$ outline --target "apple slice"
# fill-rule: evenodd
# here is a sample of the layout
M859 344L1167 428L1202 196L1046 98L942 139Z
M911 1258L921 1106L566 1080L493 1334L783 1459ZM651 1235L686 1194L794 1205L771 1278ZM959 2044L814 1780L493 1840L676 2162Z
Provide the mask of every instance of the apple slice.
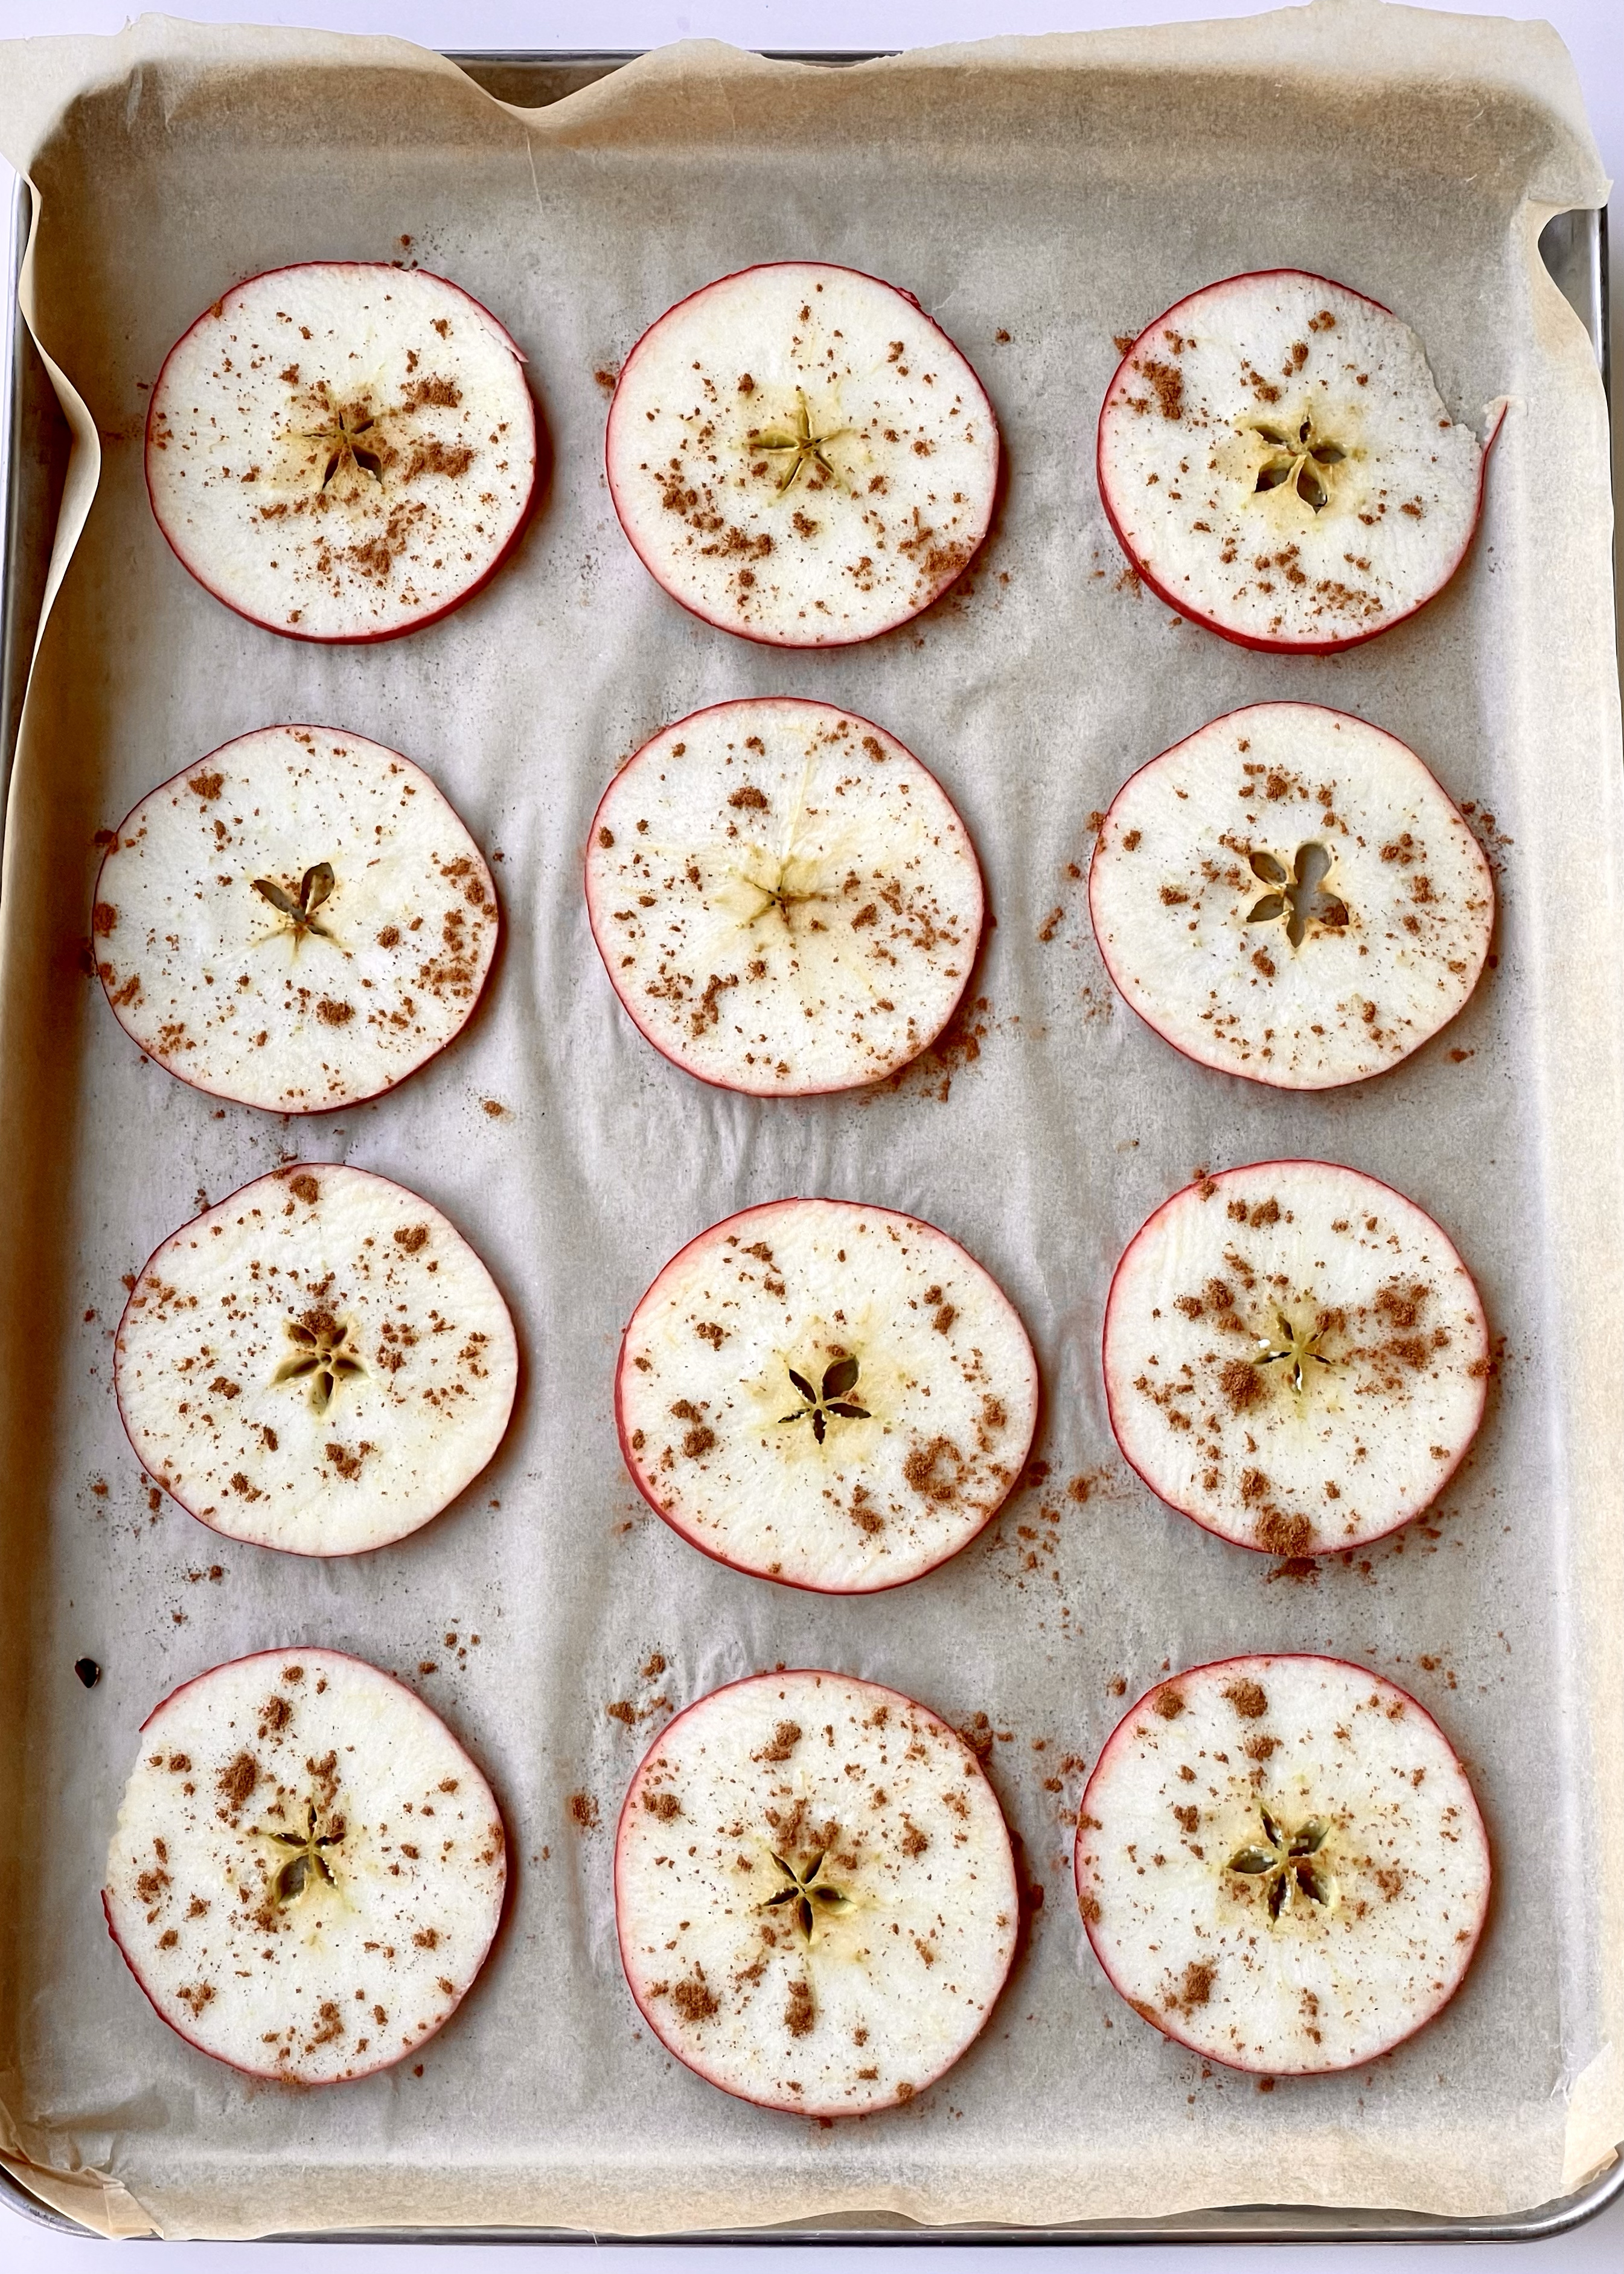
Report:
M157 1249L134 1285L115 1338L115 1388L125 1429L142 1465L192 1515L221 1533L257 1545L322 1557L387 1546L417 1529L447 1506L491 1460L504 1434L515 1393L518 1356L511 1317L485 1265L440 1212L402 1186L350 1166L296 1163L256 1180L181 1228Z
M455 812L424 772L395 751L329 727L273 727L235 739L144 797L117 830L99 875L93 922L99 974L116 1016L142 1050L197 1088L283 1114L330 1111L386 1091L447 1046L472 1014L495 952L500 918L490 870Z
M1462 1459L1481 1420L1490 1367L1487 1324L1475 1284L1448 1237L1418 1207L1378 1180L1345 1167L1300 1159L1267 1162L1205 1177L1163 1203L1135 1236L1118 1263L1107 1301L1102 1359L1109 1412L1122 1452L1154 1493L1209 1530L1242 1546L1289 1558L1362 1546L1402 1524L1432 1502Z
M751 1675L703 1697L669 1723L635 1772L618 1822L614 1872L616 1927L629 1990L652 2031L675 2057L719 2089L764 2106L816 2119L873 2112L908 2101L953 2065L984 2026L1016 1949L1019 1903L1010 1839L997 1801L968 1745L936 1714L892 1690L831 1672L796 1671Z
M1315 704L1271 702L1221 716L1139 770L1118 793L1097 836L1087 888L1094 932L1110 976L1132 1008L1179 1050L1202 1064L1282 1088L1312 1090L1366 1079L1407 1057L1456 1014L1470 995L1488 952L1495 911L1491 870L1467 823L1419 758L1396 738L1351 716Z
M649 1503L692 1544L732 1567L790 1585L840 1594L880 1591L915 1578L959 1550L984 1527L1015 1485L1031 1447L1039 1393L1035 1358L1017 1312L989 1275L943 1231L891 1209L826 1200L790 1199L748 1209L702 1233L665 1266L639 1303L625 1332L616 1381L616 1412L622 1451L634 1481Z
M1486 450L1470 426L1454 421L1440 398L1419 339L1389 310L1339 283L1295 269L1275 269L1228 278L1187 297L1154 320L1129 349L1109 388L1098 425L1097 463L1101 501L1135 570L1157 595L1191 619L1247 647L1280 651L1327 653L1369 639L1416 612L1447 584L1469 548L1480 511Z
M316 643L371 641L419 629L460 605L491 576L517 537L534 491L538 458L536 418L515 343L484 306L446 279L385 264L307 263L266 272L232 288L199 316L167 357L151 395L146 440L146 478L157 525L182 563L216 599L267 629Z
M318 2085L365 2075L406 2058L447 2022L479 1973L500 1918L506 1872L503 1822L486 1780L438 1716L391 1675L341 1652L296 1645L219 1665L178 1688L142 1724L142 1754L126 1786L109 1851L102 1903L112 1937L159 2016L197 2048L249 2074Z
M625 361L610 409L605 450L610 493L628 540L653 576L680 604L715 626L760 642L800 648L868 640L918 615L959 577L983 540L991 519L999 461L997 423L969 362L908 293L848 267L798 260L758 266L717 281L677 304L644 333Z
M1304 2074L1350 2067L1392 2049L1430 2021L1452 1997L1468 1969L1487 1912L1492 1868L1483 1822L1462 1765L1439 1727L1411 1696L1363 1668L1326 1656L1246 1656L1195 1668L1157 1684L1124 1718L1106 1744L1082 1796L1076 1847L1076 1888L1089 1940L1111 1984L1147 2022L1203 2056L1245 2070Z
M874 1082L914 1059L946 1026L966 985L980 939L984 897L975 855L964 825L935 778L898 742L869 721L822 703L778 697L724 704L688 717L654 736L614 777L594 817L585 869L589 920L613 984L635 1024L668 1058L703 1080L756 1096L810 1095Z

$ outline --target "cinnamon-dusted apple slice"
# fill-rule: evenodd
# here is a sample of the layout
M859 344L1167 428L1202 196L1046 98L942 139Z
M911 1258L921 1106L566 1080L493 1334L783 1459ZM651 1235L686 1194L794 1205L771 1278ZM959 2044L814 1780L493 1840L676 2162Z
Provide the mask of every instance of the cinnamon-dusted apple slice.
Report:
M1466 821L1419 758L1396 738L1351 716L1315 704L1274 703L1251 706L1219 718L1140 768L1119 791L1098 834L1088 881L1091 917L1106 968L1132 1007L1177 1048L1199 1063L1282 1088L1320 1088L1368 1078L1410 1055L1457 1013L1470 995L1488 952L1495 910L1491 870Z
M911 2099L958 2060L985 2024L1014 1955L1019 1904L1010 1840L997 1801L968 1745L931 1712L892 1690L835 1673L800 1670L750 1676L703 1697L665 1728L635 1774L618 1822L614 1886L619 1945L631 1993L656 2036L683 2063L722 2090L769 2108L818 2118L875 2112Z
M316 261L266 272L232 288L199 316L167 357L152 393L145 443L147 487L158 526L182 563L214 596L253 621L288 636L319 642L367 642L417 629L454 609L489 577L517 538L536 484L537 423L517 345L486 308L444 278L382 264Z
M775 697L726 703L686 718L656 735L614 777L594 818L585 870L589 918L611 980L634 1023L666 1057L699 1078L757 1096L805 1095L870 1083L909 1062L946 1026L967 982L981 933L984 900L977 860L964 825L935 778L894 738L869 721L823 703Z
M184 1081L214 1095L285 1114L330 1111L387 1090L450 1043L472 1014L495 952L500 917L490 870L462 821L427 775L405 757L360 737L322 727L277 726L239 736L147 794L116 832L98 879L94 919L98 970L115 1014L140 1048Z
M1300 653L1337 651L1374 636L1416 612L1447 584L1469 547L1480 514L1486 448L1441 402L1419 339L1393 312L1347 287L1304 271L1280 269L1233 276L1186 297L1154 320L1128 350L1108 390L1098 426L1097 466L1101 503L1135 570L1158 596L1197 622L1250 648Z
M181 1228L158 1248L135 1283L115 1338L115 1385L124 1424L143 1466L190 1512L218 1532L254 1544L323 1557L374 1549L414 1532L449 1503L490 1461L505 1432L517 1383L517 1348L509 1313L483 1262L439 1210L396 1184L352 1167L297 1163L256 1180Z
M625 1332L615 1384L621 1449L634 1481L652 1507L695 1547L735 1568L798 1587L833 1593L871 1593L914 1579L957 1552L982 1529L1011 1490L1026 1460L1035 1424L1039 1382L1033 1351L1015 1308L988 1273L943 1231L894 1210L829 1200L792 1199L747 1209L703 1232L668 1263L640 1301Z
M800 261L765 264L719 279L673 306L643 335L626 359L609 412L605 454L611 497L628 539L653 576L680 603L717 627L761 642L797 647L867 640L916 616L959 577L983 540L991 519L1000 453L993 410L970 364L910 294L849 267Z
M1400 1525L1432 1502L1461 1463L1481 1420L1491 1361L1485 1311L1466 1265L1438 1224L1389 1186L1349 1168L1304 1159L1263 1163L1203 1178L1163 1204L1133 1238L1117 1266L1107 1302L1102 1359L1109 1411L1122 1452L1154 1493L1208 1529L1243 1546L1289 1558L1324 1554L1365 1543Z
M1322 1656L1246 1656L1196 1668L1160 1683L1126 1714L1105 1746L1082 1797L1076 1846L1076 1886L1089 1941L1113 1985L1147 2022L1204 2056L1244 2070L1304 2074L1349 2067L1392 2049L1435 2016L1462 1982L1485 1919L1492 1868L1483 1822L1462 1766L1438 1725L1409 1694L1359 1666Z
M506 1873L503 1822L486 1780L437 1715L393 1677L343 1653L299 1646L219 1665L177 1689L148 1717L110 1844L102 1901L112 1937L159 2016L199 2050L250 2074L318 2085L365 2075L408 2057L447 2021L479 1972L500 1921Z

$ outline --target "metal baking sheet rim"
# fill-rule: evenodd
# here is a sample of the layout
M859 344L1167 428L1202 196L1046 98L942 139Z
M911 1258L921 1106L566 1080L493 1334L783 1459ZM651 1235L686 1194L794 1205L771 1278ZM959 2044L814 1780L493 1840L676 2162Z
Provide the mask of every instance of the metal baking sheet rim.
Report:
M292 2229L258 2239L269 2242L569 2244L624 2240L664 2244L894 2245L1207 2243L1267 2242L1529 2241L1555 2237L1590 2220L1624 2195L1623 2142L1608 2168L1565 2197L1503 2218L1448 2218L1380 2210L1357 2213L1305 2206L1234 2206L1152 2220L1090 2221L1040 2228L995 2225L929 2228L898 2215L877 2225L852 2214L786 2225L632 2237L604 2230L552 2228L376 2228L335 2232ZM0 819L34 638L56 506L53 468L36 465L32 486L21 479L25 413L43 394L49 413L55 403L19 317L17 283L30 221L29 191L19 182L11 206L3 350L0 353L0 429L5 436L0 493ZM1590 336L1611 402L1606 208L1558 215L1540 240L1548 267ZM631 50L455 52L450 57L475 77L567 72L583 86L635 58ZM0 2165L0 2200L8 2210L38 2225L74 2236L93 2231L40 2199L9 2163ZM873 59L876 51L771 51L773 58L839 65Z

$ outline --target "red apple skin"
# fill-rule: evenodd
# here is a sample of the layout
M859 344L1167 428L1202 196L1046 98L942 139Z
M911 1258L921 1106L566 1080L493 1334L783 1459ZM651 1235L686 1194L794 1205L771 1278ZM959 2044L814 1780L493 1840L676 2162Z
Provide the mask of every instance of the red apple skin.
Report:
M1466 540L1435 591L1405 614L1366 630L1316 641L1273 639L1233 629L1205 615L1169 591L1139 560L1115 513L1101 460L1105 409L1120 376L1147 335L1173 318L1191 301L1228 284L1240 284L1310 273L1282 267L1239 274L1199 288L1154 318L1121 358L1108 386L1096 433L1096 482L1103 510L1128 563L1147 589L1184 617L1233 644L1260 652L1312 655L1335 652L1366 643L1409 621L1447 587L1470 550L1480 520L1489 456L1506 415L1503 406L1495 418L1481 453L1476 510ZM1384 305L1343 284L1338 287L1389 316L1394 312Z
M372 1092L348 1098L339 1103L285 1106L275 1110L279 1115L302 1118L318 1114L345 1111L387 1095L403 1081L410 1079L456 1042L479 1008L486 984L501 948L504 923L501 903L489 865L476 847L478 865L478 880L485 885L489 904L494 913L497 930L490 961L472 1001L469 1005L462 1024L440 1049L417 1065L407 1068L393 1081ZM199 759L193 761L144 794L126 816L115 832L114 842L104 853L98 870L92 907L102 900L102 879L108 862L118 849L127 826L137 809L162 790L184 781L188 776L207 766L211 758L244 737L236 735ZM220 1097L227 1103L254 1111L264 1111L272 1110L248 1105L232 1093L213 1089L207 1084L190 1077L177 1073L175 1077L202 1095ZM402 754L392 750L391 755L402 768L430 784L442 798L444 794L425 771ZM274 721L267 723L287 726L295 732L307 732L313 734L345 731L305 721ZM93 932L91 944L93 957L94 953L94 937ZM102 975L98 960L98 977ZM173 1073L175 1069L166 1066L164 1071ZM380 637L394 636L397 635L384 635Z
M801 267L860 276L907 300L941 336L948 349L965 366L980 393L993 434L995 449L988 516L969 560L945 579L920 607L912 607L858 641L798 642L757 629L747 629L709 614L666 585L653 565L644 560L643 563L661 590L691 614L721 630L758 644L778 646L798 651L813 646L862 645L915 620L970 570L989 529L1003 469L1001 432L989 395L968 357L923 308L914 294L868 273L837 262L755 262L743 269L713 279L664 312L643 334L621 363L621 377L644 340L670 317L719 286L729 283L760 268ZM605 475L619 518L619 502L609 457L609 438L613 430L621 390L618 380L606 422L605 448Z
M588 852L583 855L583 879L590 928L616 998L638 1031L661 1056L688 1076L732 1095L792 1098L844 1095L847 1090L881 1084L918 1060L951 1026L963 1003L981 952L986 915L984 879L966 826L965 834L974 865L979 902L975 920L977 946L969 961L964 983L945 1016L904 1066L876 1077L874 1084L845 1084L831 1088L774 1085L771 1090L747 1089L719 1081L673 1053L658 1037L649 1029L614 985L608 935L599 925L599 912L594 901L590 881L590 848L597 837L600 814L615 785L612 779L595 809L587 835ZM760 698L739 698L710 705L659 729L625 764L634 764L649 743L680 725L685 726L720 712L748 707ZM934 783L937 779L893 733L855 712L842 710L841 715L896 744ZM827 711L831 706L816 699L775 695L769 698L777 703L793 704L815 711Z
M632 1451L623 1411L623 1388L630 1321L623 1330L615 1377L614 1413L619 1446L629 1478L651 1510L684 1541L724 1568L773 1585L816 1594L868 1595L886 1593L924 1578L974 1544L1002 1510L993 1509L979 1531L926 1567L898 1578L861 1588L823 1590L802 1581L764 1574L733 1562L708 1545L659 1506ZM693 1248L729 1225L741 1226L786 1207L861 1205L867 1213L896 1217L898 1222L924 1228L951 1241L951 1236L906 1212L861 1203L838 1203L801 1195L762 1204L736 1213L695 1236L667 1261L638 1302L637 1310L671 1269ZM1041 1388L1035 1355L1029 1355L1034 1392L1034 1423L1018 1463L1011 1494L1018 1488L1035 1436ZM966 1260L989 1281L992 1276L961 1247Z
M621 1924L620 1874L626 1828L643 1769L652 1753L669 1739L672 1732L687 1716L728 1690L766 1679L827 1675L831 1680L860 1680L908 1711L924 1715L960 1745L974 1773L992 1788L980 1761L954 1729L929 1708L888 1685L869 1682L868 1677L838 1674L829 1668L792 1668L737 1678L695 1700L672 1719L646 1751L633 1774L617 1818L614 1849L614 1897L617 1944L628 1991L655 2040L695 2073L732 2098L743 2099L748 2105L762 2107L772 2114L821 2120L875 2115L904 2103L895 2102L857 2111L838 2105L823 2108L812 2105L790 2111L736 2093L730 2086L723 2085L667 2042L655 2017L637 1997L627 1958ZM988 2014L981 2026L984 2031L993 2007L1004 1991L1019 1943L1018 1938L1012 1942L1004 1977L988 2001ZM927 2090L968 2052L967 2044L914 2089L914 2098ZM1013 1851L1010 1853L1010 1879L1014 1885Z
M1116 1403L1104 1359L1118 1281L1129 1255L1168 1208L1180 1201L1190 1187L1183 1187L1158 1207L1130 1240L1114 1270L1105 1308L1101 1338L1101 1374L1108 1413L1122 1456L1153 1495L1229 1546L1254 1555L1270 1555L1274 1551L1235 1540L1207 1522L1199 1510L1169 1500L1128 1456L1116 1428ZM1476 1437L1486 1403L1487 1375L1479 1379L1477 1411L1470 1428L1453 1458L1441 1467L1426 1497L1404 1512L1381 1532L1370 1534L1358 1541L1361 1549L1400 1529L1435 1502L1459 1468ZM1209 1181L1220 1188L1230 1178L1260 1175L1274 1168L1327 1167L1347 1172L1347 1164L1294 1158L1284 1158L1249 1163L1214 1174ZM1435 1227L1445 1248L1459 1265L1477 1300L1486 1341L1486 1318L1476 1284L1447 1234L1439 1226ZM1368 1182L1413 1209L1419 1205L1373 1176ZM1327 1557L1343 1551L1331 1546L1309 1552L1312 1555Z
M402 2048L401 2052L357 2069L347 2077L312 2081L293 2080L274 2068L256 2068L230 2060L199 2043L156 2004L132 1954L114 1927L106 1888L100 1891L100 1899L109 1935L159 2021L196 2051L243 2075L270 2081L299 2090L323 2090L352 2083L397 2064L432 2039L421 2038L417 2045ZM221 1664L240 1664L260 1659L286 1660L292 1651L307 1660L313 1658L342 1660L365 1665L370 1672L395 1683L425 1712L432 1712L403 1683L367 1661L357 1659L354 1653L337 1651L328 1647L301 1645L244 1654L243 1659ZM454 2014L478 1979L506 1913L507 1885L507 1835L499 1808L495 1811L503 1839L502 1871L503 1900L497 1911L492 1931L470 1979L469 1987L451 2010ZM142 1736L162 1708L218 1668L212 1668L180 1684L154 1707L136 1734ZM465 1748L462 1748L471 1774L489 1791L490 1782Z
M283 638L310 644L358 645L379 644L410 635L442 620L479 592L512 555L526 530L537 501L541 459L535 403L526 388L533 468L530 489L512 533L499 553L476 580L438 607L395 628L347 635L311 633L253 616L214 585L188 558L167 527L153 498L150 473L153 415L170 359L201 323L213 316L214 304L210 304L169 350L150 395L142 464L154 520L177 561L205 591L239 618ZM234 291L275 275L317 267L365 271L388 268L389 264L330 261L288 264L241 279L227 290ZM507 330L483 304L449 280L423 270L468 303L507 340L517 362L523 367L528 362Z
M1255 2071L1189 2040L1164 2014L1136 2006L1109 1970L1083 1905L1087 1892L1082 1882L1082 1846L1094 1784L1107 1766L1114 1746L1150 1698L1177 1680L1229 1668L1253 1670L1288 1660L1308 1660L1350 1668L1362 1678L1392 1690L1436 1732L1451 1754L1455 1751L1433 1717L1410 1694L1365 1668L1319 1653L1246 1653L1183 1670L1153 1685L1119 1720L1100 1754L1082 1796L1073 1860L1074 1887L1090 1947L1111 1986L1124 2001L1170 2040L1211 2061L1248 2074L1328 2075L1363 2067L1398 2048L1432 2020L1455 1994L1473 1958L1487 1917L1492 1879L1472 1931L1457 1983L1427 2011L1385 2044L1351 2062L1312 2069ZM1474 1820L1486 1853L1489 1844L1480 1810L1468 1785Z
M1205 1056L1168 1034L1135 1003L1132 1002L1122 990L1096 919L1094 899L1094 867L1099 856L1100 838L1103 833L1103 825L1096 836L1094 851L1090 859L1088 886L1088 901L1091 926L1109 976L1126 1005L1155 1034L1190 1062L1284 1095L1312 1095L1306 1089L1269 1082L1265 1077L1224 1061L1214 1056ZM1116 805L1139 775L1198 734L1205 732L1209 727L1222 724L1224 719L1238 715L1242 710L1255 709L1257 704L1237 705L1233 712L1218 714L1147 761L1121 786L1104 818L1108 824ZM1455 802L1423 761L1407 745L1402 745L1424 770L1438 788L1440 795L1453 807ZM1307 706L1325 711L1329 716L1352 719L1361 726L1370 727L1372 722L1357 718L1357 714L1342 712L1329 705L1314 704ZM1495 899L1492 874L1485 861L1484 872L1492 901ZM1440 1027L1410 1055L1415 1056L1445 1029ZM1383 1073L1393 1071L1392 1067L1385 1067L1362 1078L1366 1081L1374 1081ZM1327 1088L1346 1088L1357 1086L1350 1083L1335 1083L1317 1086ZM1372 729L1385 733L1386 729Z
M114 1392L121 1422L125 1429L126 1436L139 1461L142 1458L132 1431L125 1415L119 1387L118 1356L124 1323L129 1315L131 1305L147 1273L159 1254L192 1223L199 1221L201 1216L211 1212L214 1208L226 1206L253 1186L264 1180L257 1177L216 1202L211 1202L209 1209L199 1210L198 1216L179 1226L158 1244L135 1277L135 1284L127 1298L115 1336ZM291 1547L278 1547L264 1549L259 1551L275 1555L286 1555L323 1562L348 1555L370 1555L382 1552L385 1547L400 1546L402 1540L382 1541L376 1548L336 1550L317 1550ZM160 1479L156 1479L167 1495L195 1519L219 1536L231 1540L235 1547L254 1548L259 1544L241 1540L238 1535L225 1532L212 1524L195 1509L192 1508L180 1493ZM410 1193L390 1179L378 1176L373 1172L357 1170L352 1173L365 1176L372 1182L389 1191L400 1193L405 1201L419 1205L424 1203L424 1196ZM300 1163L287 1163L287 1172L290 1175L297 1173ZM443 1506L435 1515L425 1519L425 1524L433 1522L445 1510ZM467 1491L477 1480L471 1477L461 1490ZM268 1653L255 1655L282 1655L286 1653ZM445 1211L436 1209L436 1213L443 1215ZM516 1400L517 1389L515 1382L515 1397ZM508 1419L511 1418L511 1403ZM411 1538L413 1534L408 1533L403 1537ZM508 1425L505 1419L504 1430Z

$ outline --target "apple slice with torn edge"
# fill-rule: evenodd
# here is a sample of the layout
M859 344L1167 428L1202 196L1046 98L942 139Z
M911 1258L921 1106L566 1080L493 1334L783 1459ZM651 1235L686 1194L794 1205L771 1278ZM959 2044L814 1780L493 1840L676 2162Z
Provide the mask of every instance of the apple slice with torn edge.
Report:
M181 1228L158 1248L135 1283L115 1338L115 1388L124 1427L141 1464L184 1509L219 1532L254 1544L320 1557L385 1547L419 1528L454 1500L492 1458L506 1430L517 1384L517 1349L509 1312L484 1264L441 1213L397 1184L349 1166L295 1163L252 1182Z
M965 1547L990 1520L1021 1474L1035 1426L1039 1390L1035 1358L1017 1312L990 1276L949 1237L924 1222L889 1209L829 1200L790 1199L741 1211L699 1236L669 1261L638 1304L623 1337L614 1400L621 1449L634 1482L656 1511L691 1543L729 1566L793 1586L830 1593L873 1593L916 1578Z
M1366 1079L1404 1058L1454 1017L1470 997L1487 955L1495 913L1492 872L1467 823L1419 758L1396 738L1351 716L1313 704L1272 702L1222 716L1140 768L1119 791L1097 836L1087 886L1094 931L1112 980L1135 1011L1178 1050L1203 1065L1285 1089L1320 1088Z
M868 2112L909 2101L958 2060L985 2024L1014 1956L1019 1910L1011 1842L997 1800L967 1744L934 1713L892 1690L835 1673L800 1670L754 1675L704 1696L668 1724L635 1772L618 1822L614 1872L616 1925L628 1987L649 2027L675 2057L719 2089L766 2107L817 2119Z
M1075 1853L1076 1888L1090 1944L1112 1984L1147 2022L1202 2056L1245 2070L1304 2074L1350 2067L1391 2050L1435 2016L1467 1973L1487 1911L1492 1867L1483 1822L1462 1764L1433 1719L1402 1689L1358 1666L1325 1656L1244 1656L1196 1668L1156 1684L1124 1718L1106 1744L1082 1796Z
M1469 548L1480 512L1487 448L1444 407L1417 336L1389 310L1339 283L1300 270L1276 269L1230 277L1188 296L1154 320L1128 350L1105 395L1098 428L1097 468L1101 504L1134 569L1156 595L1192 620L1244 646L1277 651L1329 652L1371 638L1418 610L1448 582ZM1505 406L1492 410L1491 442Z
M461 604L490 576L517 538L536 484L537 422L517 345L485 308L446 279L375 263L317 262L270 270L233 287L200 315L167 357L151 395L146 437L147 484L157 524L180 561L217 599L268 630L313 642L367 642L420 629Z
M646 331L626 358L609 411L605 456L611 498L629 541L652 576L680 604L715 626L763 643L801 647L866 641L916 616L959 578L984 538L993 513L1000 446L993 410L970 364L910 294L849 267L800 261L760 265L716 281L675 305Z
M1491 1361L1485 1311L1467 1268L1443 1231L1415 1204L1372 1178L1329 1163L1270 1161L1202 1178L1162 1205L1133 1238L1118 1264L1107 1300L1102 1365L1110 1420L1124 1455L1153 1492L1210 1531L1245 1547L1287 1558L1326 1554L1369 1542L1407 1521L1434 1501L1463 1457L1482 1418Z
M177 1689L141 1725L142 1753L126 1786L109 1854L102 1901L111 1935L158 2015L198 2049L250 2074L318 2085L362 2076L408 2057L448 2020L480 1970L500 1919L506 1871L503 1823L487 1781L438 1716L393 1676L339 1651L297 1646L221 1664Z
M979 944L984 906L980 867L965 826L935 778L894 738L868 721L823 703L775 697L720 704L667 727L625 764L603 796L590 836L585 885L592 932L616 992L635 1025L663 1054L698 1078L756 1096L805 1096L876 1081L914 1058L945 1028L965 989Z
M114 1013L140 1049L197 1088L283 1114L327 1111L387 1091L451 1042L473 1013L495 952L500 918L490 870L458 816L426 774L398 752L332 728L285 725L239 736L147 794L117 831L98 878L93 920L97 968Z

